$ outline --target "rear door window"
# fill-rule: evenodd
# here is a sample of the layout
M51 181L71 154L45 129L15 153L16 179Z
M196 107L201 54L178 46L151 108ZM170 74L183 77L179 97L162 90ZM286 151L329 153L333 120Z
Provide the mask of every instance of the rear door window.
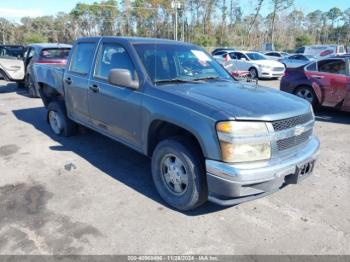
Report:
M248 59L244 54L240 53L236 52L238 53L235 53L238 60L244 59L248 60Z
M82 42L76 45L71 60L69 71L75 73L86 75L88 74L91 66L95 51L96 45L95 43L85 42L86 43Z
M333 60L327 60L319 61L318 64L318 71L321 72L335 74L346 74L346 65L345 61L339 59L335 59Z

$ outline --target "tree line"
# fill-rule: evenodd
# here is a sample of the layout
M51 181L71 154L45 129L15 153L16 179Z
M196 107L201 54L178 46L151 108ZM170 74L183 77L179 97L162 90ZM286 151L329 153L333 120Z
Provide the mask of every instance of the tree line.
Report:
M295 8L294 0L250 0L250 4L254 7L252 13L245 14L243 5L237 0L177 0L180 4L180 8L175 10L171 0L107 0L90 4L78 3L70 12L61 12L54 16L45 16L33 18L24 17L17 23L0 17L0 42L8 44L26 44L36 42L53 42L70 43L80 36L107 35L136 36L165 38L174 39L174 18L176 12L178 17L178 39L207 47L226 46L250 49L259 49L263 43L273 43L278 50L290 50L308 44L342 43L350 46L350 8L342 10L336 6L325 12L318 10L307 13ZM269 12L266 16L262 14L262 6L269 6Z

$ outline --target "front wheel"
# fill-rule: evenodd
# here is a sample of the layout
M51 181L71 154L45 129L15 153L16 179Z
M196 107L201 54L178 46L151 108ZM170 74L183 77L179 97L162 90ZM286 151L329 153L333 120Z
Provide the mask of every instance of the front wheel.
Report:
M204 203L207 199L207 188L206 184L205 173L202 162L199 156L191 146L180 138L174 138L172 139L167 139L159 143L155 149L152 158L152 176L156 188L163 200L171 206L179 210L185 211L193 209Z
M249 70L249 74L250 72L251 79L258 79L258 72L256 68L252 68L250 69Z

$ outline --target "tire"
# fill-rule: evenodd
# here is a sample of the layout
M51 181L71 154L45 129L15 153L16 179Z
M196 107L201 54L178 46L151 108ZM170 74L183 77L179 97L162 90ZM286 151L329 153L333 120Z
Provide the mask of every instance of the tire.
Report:
M66 110L64 103L59 101L52 101L48 106L47 118L48 122L49 123L52 130L56 135L68 137L73 135L76 134L77 130L77 124L75 123L67 117Z
M314 108L317 108L319 104L317 97L314 91L311 87L307 86L301 86L297 88L296 89L294 92L295 95L308 101L309 101Z
M201 160L200 155L193 147L189 146L192 143L181 138L177 137L176 138L168 139L161 141L155 148L152 158L152 175L155 186L160 195L165 202L176 209L183 211L192 210L206 202L208 197L208 192L207 188L205 170L204 165Z
M250 67L249 72L251 76L251 79L258 79L259 77L258 72L256 68L251 68Z
M31 76L29 75L27 75L25 79L25 85L28 89L28 91L29 97L34 98L38 98L41 96L38 93L38 92L35 87L35 84Z

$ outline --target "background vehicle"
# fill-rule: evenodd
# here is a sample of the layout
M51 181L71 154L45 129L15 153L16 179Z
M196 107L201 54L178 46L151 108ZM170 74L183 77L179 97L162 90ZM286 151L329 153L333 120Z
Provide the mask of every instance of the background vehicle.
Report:
M253 79L258 78L278 78L283 76L285 69L284 65L277 61L267 59L265 56L260 53L256 52L242 51L236 51L228 54L223 57L217 58L218 62L222 63L227 70L232 71L232 68L236 68L241 71L249 71L251 76Z
M271 52L275 50L275 47L273 43L263 43L262 46L262 51Z
M294 54L279 60L278 61L285 65L286 68L294 68L302 66L307 64L318 59L315 57L310 55Z
M218 48L214 49L211 53L213 56L218 55L223 55L227 53L235 51L235 49L233 48Z
M314 56L318 58L325 58L331 56L338 55L342 55L347 53L346 47L343 45L312 45L308 46L302 47L296 50L296 53L301 54Z
M76 123L86 126L122 143L150 157L153 181L161 197L170 205L181 210L193 209L203 203L208 199L221 205L231 205L265 196L289 184L295 184L311 174L318 152L319 142L312 134L314 119L310 104L305 101L280 91L262 87L257 88L235 81L208 53L193 44L157 39L110 37L80 38L74 46L65 69L49 65L35 64L34 69L41 97L48 110L47 118L55 135L72 135L76 128Z
M285 57L289 56L289 54L285 52L281 52L273 51L274 52L270 52L264 53L264 54L267 58L273 60L277 60L285 58Z
M306 66L293 69L287 69L284 77L282 78L280 88L283 91L294 94L309 101L314 106L324 106L338 108L344 111L350 111L350 89L349 58L330 58L328 59L320 60L312 63Z
M18 82L23 80L24 76L24 70L23 57L24 47L19 45L0 45L0 78L2 78L8 81L16 81Z
M34 44L26 46L26 51L24 55L24 61L25 75L24 79L25 85L28 89L29 95L32 97L39 97L38 88L35 84L35 81L33 73L33 66L35 63L44 64L55 64L63 66L66 64L68 55L72 45L60 44L53 44L43 43L41 44Z

